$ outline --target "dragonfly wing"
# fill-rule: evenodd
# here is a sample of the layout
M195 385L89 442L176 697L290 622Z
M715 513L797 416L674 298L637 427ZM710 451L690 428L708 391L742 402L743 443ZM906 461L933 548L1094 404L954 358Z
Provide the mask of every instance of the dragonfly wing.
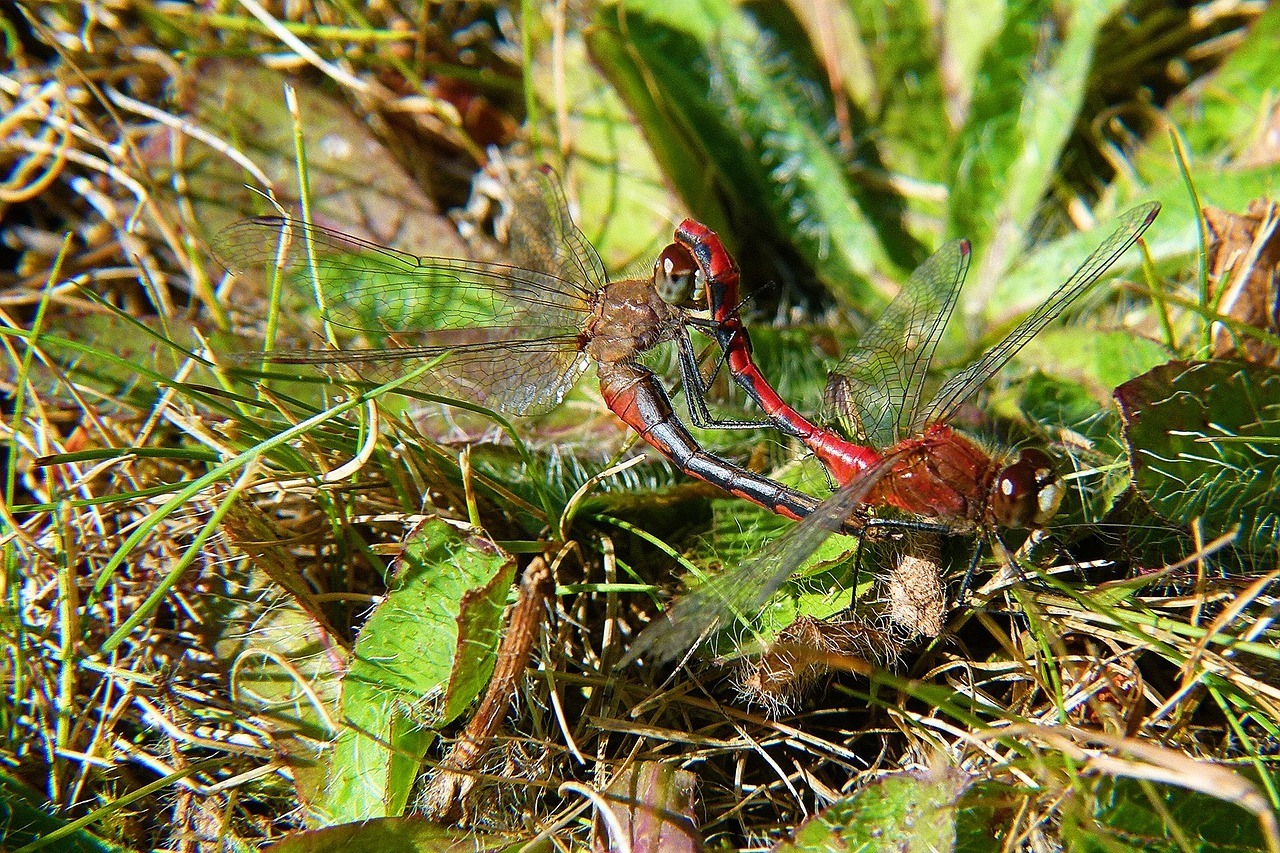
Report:
M597 252L572 220L560 182L549 166L531 171L513 185L511 192L515 214L510 225L510 248L513 261L518 265L541 271L558 279L579 282L592 293L602 290L607 282L606 272ZM581 310L575 305L569 305L571 311Z
M955 240L943 246L916 269L894 299L859 342L831 371L826 394L827 405L850 435L857 436L874 447L890 447L906 436L919 401L922 385L939 340L954 307L968 267L971 248L966 240Z
M479 328L457 335L442 332L420 337L435 343L411 343L407 341L394 348L293 351L274 351L255 357L245 356L244 361L263 359L271 363L315 365L336 372L348 369L367 382L381 384L403 375L419 363L445 356L440 364L405 387L423 392L464 399L511 414L530 415L546 412L558 405L588 365L587 355L575 351L576 338L552 338L520 339L521 330L505 328ZM450 337L457 337L456 343L447 343Z
M598 288L536 268L411 254L326 227L280 216L263 216L235 224L219 235L217 254L236 272L269 271L278 265L289 282L302 292L315 295L327 319L342 329L379 335L482 326L524 326L529 322L536 331L575 332L582 326L589 299Z
M349 358L350 352L272 353L265 358L277 363L351 364L363 378L379 383L404 372L406 361L454 351L441 367L415 385L422 390L453 394L515 414L528 414L552 408L587 366L577 340L593 290L543 269L410 254L325 227L273 215L236 224L219 236L219 254L234 271L279 268L295 288L314 294L326 319L340 332L354 332L385 348L360 350L360 358Z
M1099 279L1108 268L1138 239L1154 220L1160 209L1159 203L1152 202L1132 209L1123 214L1116 229L1082 264L1068 279L1005 338L967 368L949 379L939 390L936 396L916 417L912 427L917 432L924 429L928 424L945 420L1043 328Z
M678 599L663 615L640 634L622 661L623 666L642 657L654 665L676 658L711 635L741 619L750 618L782 585L799 566L833 533L838 532L879 481L899 459L899 453L878 462L818 506L815 511L789 531L731 569L722 572Z

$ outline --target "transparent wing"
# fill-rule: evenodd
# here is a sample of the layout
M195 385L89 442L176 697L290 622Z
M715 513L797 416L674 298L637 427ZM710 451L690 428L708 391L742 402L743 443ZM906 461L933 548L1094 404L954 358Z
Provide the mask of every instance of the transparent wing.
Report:
M402 375L418 363L448 354L444 362L409 385L416 390L464 399L514 415L530 415L548 411L557 406L589 365L586 355L577 350L577 337L520 339L520 329L488 328L437 332L428 336L438 343L380 348L293 351L275 350L264 355L244 355L243 362L266 360L273 363L313 365L336 372L346 367L368 382L380 384ZM480 339L488 334L498 339L487 342Z
M1009 335L967 368L949 379L939 390L936 396L917 416L912 426L912 432L919 432L931 423L945 420L1047 324L1098 280L1107 269L1138 239L1154 220L1160 209L1159 203L1152 202L1132 209L1121 216L1118 227L1083 263L1073 274Z
M970 245L964 239L945 244L917 269L862 339L831 371L826 391L826 405L850 435L879 448L890 447L909 435L928 368L940 338L955 305L970 261Z
M532 414L555 406L588 365L578 340L591 299L605 283L601 262L562 207L563 202L550 176L538 174L516 186L511 251L521 264L510 265L414 255L318 225L281 217L262 217L234 225L219 237L219 256L235 271L269 270L278 264L295 287L316 295L326 319L336 327L390 343L387 347L337 351L272 352L265 359L282 364L348 365L368 381L383 382L405 371L405 361L431 358L450 350L448 359L413 385L420 390L456 395L515 414Z
M822 503L806 518L789 531L733 568L722 572L678 599L663 616L642 631L620 664L625 665L642 657L655 664L676 658L701 641L738 620L752 617L812 553L833 533L838 532L879 481L901 457L899 453L880 461Z
M580 283L591 294L603 289L608 280L602 261L585 236L573 222L558 178L550 167L544 166L530 172L514 185L511 192L513 207L517 214L513 219L510 230L511 258L516 265L543 272L561 281Z

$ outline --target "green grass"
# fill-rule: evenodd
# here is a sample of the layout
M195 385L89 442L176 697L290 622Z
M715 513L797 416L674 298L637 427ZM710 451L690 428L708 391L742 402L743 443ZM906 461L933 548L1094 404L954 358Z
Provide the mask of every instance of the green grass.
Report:
M605 5L562 21L543 8L308 6L292 21L230 3L196 14L168 4L117 4L86 20L84 5L48 1L6 13L4 238L0 339L6 356L5 493L0 524L7 694L0 706L5 849L258 849L272 843L378 849L466 840L573 850L589 843L593 815L628 833L627 796L692 816L680 831L730 849L788 841L808 850L895 836L914 849L1280 849L1276 820L1275 465L1275 339L1221 299L1197 211L1204 204L1241 214L1280 174L1263 140L1278 84L1272 56L1280 15L1241 3L1194 6L1009 4L928 21L918 5L853 2L812 14L723 3ZM1010 329L1098 243L1116 213L1152 199L1164 206L1143 245L986 388L956 422L996 446L1043 445L1072 473L1071 492L1047 543L1008 541L1021 570L987 552L970 606L953 609L939 639L914 637L885 618L882 582L895 542L863 557L859 607L832 622L790 621L847 603L852 543L834 536L760 623L796 642L753 661L694 660L672 672L616 664L682 581L737 565L790 524L636 454L637 442L603 405L590 373L554 411L516 420L424 384L431 362L384 383L256 370L260 347L312 348L325 332L307 286L292 288L266 264L227 276L217 250L227 225L281 207L422 253L503 259L501 179L544 160L560 171L577 220L613 275L646 268L686 214L718 230L742 267L757 358L788 400L817 416L829 355L846 348L929 251L958 235L974 241L973 269L935 367L961 368ZM709 448L821 496L828 488L818 466L773 432L698 431ZM479 706L496 711L475 761L454 749ZM943 548L952 580L962 573L975 541L961 536ZM1218 320L1258 361L1226 362ZM713 404L732 415L744 402L719 382ZM1137 425L1110 400L1118 386L1146 419ZM502 631L504 604L539 629ZM516 582L530 566L545 568L555 587ZM1210 368L1150 370L1167 361L1212 359ZM499 696L481 699L494 668Z

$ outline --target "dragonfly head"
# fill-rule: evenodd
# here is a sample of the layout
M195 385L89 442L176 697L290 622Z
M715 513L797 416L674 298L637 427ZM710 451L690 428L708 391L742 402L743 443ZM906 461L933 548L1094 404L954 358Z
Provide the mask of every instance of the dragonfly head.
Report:
M999 472L993 489L992 509L997 525L1014 528L1042 527L1057 511L1065 493L1064 485L1050 457L1042 451L1032 448L1021 451L1017 459Z
M654 287L660 298L666 303L672 305L683 305L700 302L703 298L704 282L702 273L689 249L679 243L672 243L663 250L656 261L653 274Z

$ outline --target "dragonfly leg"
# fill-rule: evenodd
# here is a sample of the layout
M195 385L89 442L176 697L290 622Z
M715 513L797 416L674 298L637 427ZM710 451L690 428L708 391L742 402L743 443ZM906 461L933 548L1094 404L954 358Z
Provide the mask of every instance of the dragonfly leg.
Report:
M726 362L726 357L723 353L717 361L716 367L709 379L704 380L698 366L698 360L694 352L692 342L686 330L677 340L682 380L691 421L697 428L740 429L756 429L775 428L775 424L769 420L746 420L724 419L714 417L710 412L706 402L706 397L711 385L720 369Z
M1083 565L1071 554L1069 546L1045 528L1034 528L1025 542L1014 552L1010 552L999 538L993 536L1005 564L1001 571L978 594L984 595L1026 578L1022 566L1027 565L1052 572L1073 569L1084 582ZM1036 548L1046 542L1050 543L1056 556L1065 557L1068 563L1054 567L1047 567L1045 555L1036 556L1034 552ZM965 577L956 602L962 602L978 563L976 555L974 562Z
M974 549L974 552L970 560L958 591L954 599L957 606L962 606L969 591L972 580L981 561L982 545L980 538Z

